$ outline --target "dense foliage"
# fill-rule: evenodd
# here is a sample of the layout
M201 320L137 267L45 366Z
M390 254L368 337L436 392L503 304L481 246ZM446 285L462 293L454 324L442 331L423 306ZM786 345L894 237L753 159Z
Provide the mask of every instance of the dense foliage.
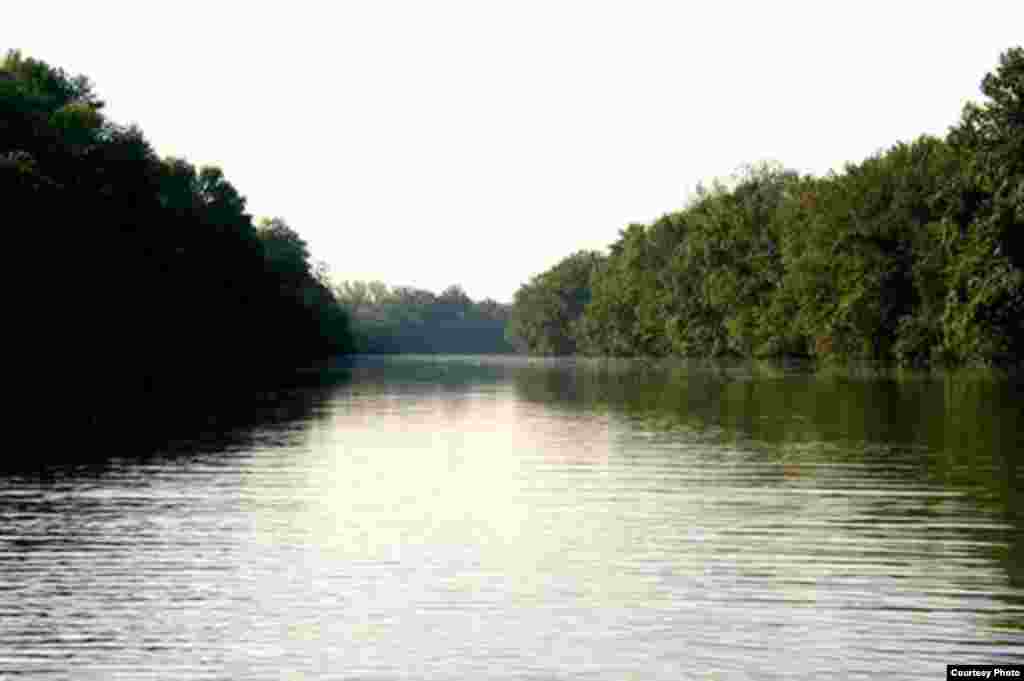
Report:
M0 194L3 198L5 226L11 234L28 235L29 248L19 254L31 264L36 276L23 280L38 291L57 291L33 282L62 282L61 291L31 311L37 316L14 332L31 336L35 352L44 349L75 359L65 365L88 397L82 418L93 421L144 395L263 376L350 347L348 320L327 285L312 270L305 242L280 218L254 225L243 198L218 167L197 168L181 158L158 159L138 126L125 127L108 120L89 80L10 51L0 64Z
M508 353L515 349L504 337L509 307L488 299L475 303L460 286L452 285L438 296L429 291L408 287L391 288L380 282L346 281L335 288L335 294L352 318L354 342L357 351L367 353Z
M989 364L1019 361L1024 340L1024 49L1015 47L1002 54L997 70L983 79L984 103L968 105L945 139L922 136L822 178L807 176L769 164L748 168L731 182L700 189L686 208L646 225L630 225L611 247L609 256L575 254L521 287L515 298L512 332L527 351L544 354L580 353L616 356L811 356L821 359L861 358L910 364L931 362Z
M580 351L578 322L591 297L592 277L604 258L598 253L581 251L565 259L549 270L535 277L517 291L508 329L508 337L519 349L544 354L566 355Z

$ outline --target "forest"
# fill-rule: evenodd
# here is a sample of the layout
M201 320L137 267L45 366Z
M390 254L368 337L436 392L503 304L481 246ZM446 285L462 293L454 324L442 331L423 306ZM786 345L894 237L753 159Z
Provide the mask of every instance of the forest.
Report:
M66 384L81 386L79 424L118 420L126 405L176 409L187 402L171 397L215 385L252 386L333 355L349 353L470 353L519 351L547 355L733 357L805 357L823 361L866 359L898 364L995 365L1019 363L1024 335L1024 48L1008 48L981 82L982 102L968 104L944 137L921 136L823 177L804 175L773 163L754 164L730 179L699 188L684 209L624 229L606 253L578 251L520 287L511 306L488 300L474 302L459 285L439 293L372 282L334 282L313 261L305 240L282 218L256 218L246 211L246 200L217 166L197 167L183 158L159 158L138 125L121 125L109 119L91 81L10 50L0 63L0 186L11 268L31 296L13 296L13 344Z
M513 349L504 336L509 307L490 300L474 303L459 285L437 294L409 287L390 288L379 282L333 282L325 266L313 260L306 243L284 218L256 218L246 211L246 200L218 166L197 167L184 158L159 158L138 125L123 126L108 118L91 81L12 50L0 61L0 191L4 204L4 225L28 247L8 250L33 272L21 281L47 303L27 305L15 332L27 356L84 391L77 427L119 422L157 411L208 410L225 399L219 389L231 387L234 397L290 377L294 370L342 353L457 353L507 352Z
M996 69L981 81L982 103L969 103L945 137L924 136L902 143L823 177L803 175L774 162L750 166L729 180L699 187L687 205L648 224L629 224L606 253L578 251L532 279L518 289L507 329L512 340L529 352L548 355L734 357L804 357L822 361L870 360L905 365L1018 365L1024 336L1024 50L1019 45L1003 52Z
M10 50L0 63L0 186L7 234L28 248L8 248L10 262L26 269L21 284L35 293L11 333L45 370L61 374L61 384L74 386L78 427L125 419L127 408L177 410L191 402L170 397L201 393L216 385L253 385L323 357L353 349L348 316L311 260L305 241L282 218L254 219L246 210L246 200L217 167L197 167L182 158L158 158L138 125L123 126L109 120L90 80Z
M451 285L439 295L412 287L390 287L379 281L344 281L334 287L336 297L346 310L352 322L353 345L356 351L362 353L427 353L480 354L511 353L516 349L505 337L505 333L510 307L490 299L474 302L460 285Z

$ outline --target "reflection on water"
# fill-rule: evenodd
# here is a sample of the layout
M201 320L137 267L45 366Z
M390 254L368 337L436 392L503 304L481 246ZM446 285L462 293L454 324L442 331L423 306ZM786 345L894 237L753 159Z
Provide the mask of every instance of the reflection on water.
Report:
M6 473L0 480L0 675L37 678L346 679L588 678L616 679L872 677L887 670L902 678L938 678L950 661L1022 661L1024 614L1021 529L1024 513L1018 464L1022 403L1017 382L976 374L929 375L854 371L814 376L794 370L461 357L457 358L362 358L337 381L268 396L247 413L151 454Z

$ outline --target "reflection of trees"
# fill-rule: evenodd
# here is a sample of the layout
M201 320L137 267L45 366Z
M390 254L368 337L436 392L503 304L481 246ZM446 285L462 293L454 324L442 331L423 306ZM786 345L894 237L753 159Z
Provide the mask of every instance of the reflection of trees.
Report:
M457 391L476 386L495 385L506 379L513 366L499 359L486 360L478 356L456 355L363 355L340 359L358 382L360 390L376 384L382 392L397 389L430 392L438 390Z
M353 379L350 390L364 398L348 405L349 409L358 409L370 414L377 408L389 410L400 404L416 405L419 409L431 403L453 422L478 398L478 393L498 390L507 381L512 366L499 357L485 359L479 356L457 355L361 355L337 360L347 366ZM521 361L510 356L508 362ZM367 395L380 399L366 400Z
M148 396L146 400L133 400L122 405L117 418L85 432L61 433L60 423L53 424L60 447L50 441L44 462L13 456L0 459L0 474L31 471L40 476L100 474L108 470L111 461L116 458L115 468L126 460L147 460L162 456L186 457L196 453L215 452L242 447L251 442L254 431L279 428L285 431L289 424L314 417L314 408L332 391L349 379L348 369L336 368L329 370L297 373L259 390L250 385L224 386L197 384ZM60 395L54 394L50 403L68 408ZM73 434L83 434L83 439L75 440Z
M976 551L1003 567L1012 589L1024 589L1024 506L1019 459L1024 447L1024 409L1018 380L981 372L919 373L895 371L837 371L821 374L756 367L726 368L597 362L576 364L545 371L518 371L514 377L520 398L566 409L605 409L654 434L678 432L705 442L739 445L744 455L766 464L778 463L778 475L761 479L781 485L794 484L821 464L864 465L872 485L896 489L940 488L961 494L986 520L986 530L970 522L922 538L978 541ZM876 503L871 509L880 523L909 512L905 504L895 509ZM946 513L948 509L931 509L922 500L922 515Z
M577 408L599 403L595 398L595 390L600 388L601 376L588 371L577 371L567 367L556 368L546 367L524 367L515 373L516 388L520 395L531 401L544 402L563 408Z
M182 542L176 551L159 552L160 568L202 577L191 588L200 589L211 580L209 572L237 570L237 563L193 537L160 521L181 516L181 504L192 507L196 498L226 517L237 510L237 496L225 490L235 490L241 473L236 460L237 452L301 439L311 423L328 415L319 407L347 382L346 371L309 374L260 393L249 390L192 392L165 396L158 410L151 402L125 415L120 429L94 450L51 451L44 463L8 457L0 474L0 582L23 608L0 635L0 648L13 641L59 643L85 629L95 645L124 646L126 630L110 626L107 634L93 621L75 617L75 612L122 610L131 618L147 608L144 593L162 592L165 586L134 582L154 557L146 542ZM123 577L111 577L113 570L124 570ZM106 599L101 608L91 599ZM173 585L183 589L187 578Z

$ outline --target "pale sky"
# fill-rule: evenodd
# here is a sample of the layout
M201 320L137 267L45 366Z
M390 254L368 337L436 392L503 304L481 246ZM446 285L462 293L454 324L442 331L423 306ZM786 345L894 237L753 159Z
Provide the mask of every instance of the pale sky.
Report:
M968 100L980 100L979 83L1005 49L1024 43L1024 3L1019 0L843 2L674 2L379 0L360 2L118 2L7 3L0 26L0 49L21 48L24 54L90 77L115 122L139 124L160 155L184 156L197 165L220 164L256 216L282 216L309 242L314 258L328 263L336 279L372 279L436 290L458 283L473 297L510 301L519 285L578 249L605 249L629 222L647 222L683 206L698 182L729 175L746 163L773 159L800 171L822 173L923 133L943 135Z

